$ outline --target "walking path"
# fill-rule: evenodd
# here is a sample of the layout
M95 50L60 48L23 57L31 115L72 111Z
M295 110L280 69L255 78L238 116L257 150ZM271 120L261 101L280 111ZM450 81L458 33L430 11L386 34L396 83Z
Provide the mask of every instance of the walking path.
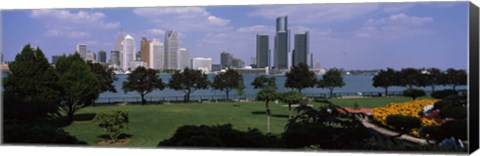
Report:
M368 119L360 119L360 120L365 127L370 128L378 132L387 136L394 136L398 134L398 133L384 128L380 127L369 122L368 123ZM403 136L397 137L400 139L423 145L428 144L426 140L424 139L417 138L410 136L406 134L401 135ZM432 142L434 141L429 141Z

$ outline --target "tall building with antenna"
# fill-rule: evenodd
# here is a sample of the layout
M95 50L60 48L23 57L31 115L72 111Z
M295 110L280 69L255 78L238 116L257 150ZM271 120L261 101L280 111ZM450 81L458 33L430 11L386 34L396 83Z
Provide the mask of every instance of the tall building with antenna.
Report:
M276 30L274 42L274 67L277 69L287 69L289 68L289 64L288 57L290 49L290 31L288 28L288 17L286 16L281 16L283 17L278 17L276 20Z
M172 31L170 30L165 33L164 45L165 51L164 49L165 55L164 69L178 69L178 57L179 43L179 39L178 34L176 31Z

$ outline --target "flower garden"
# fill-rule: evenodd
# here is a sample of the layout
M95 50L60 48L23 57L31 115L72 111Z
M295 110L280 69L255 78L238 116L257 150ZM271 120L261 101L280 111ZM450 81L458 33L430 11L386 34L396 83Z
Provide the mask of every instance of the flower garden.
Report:
M421 125L422 127L435 125L440 125L435 120L426 118L421 116L420 114L422 110L425 106L432 105L439 100L426 99L424 100L415 100L406 102L398 103L391 103L383 107L374 108L373 111L372 115L374 120L378 122L382 125L387 127L392 128L391 126L386 123L387 116L392 115L400 115L411 116L416 117L421 119ZM411 129L413 130L409 133L415 137L419 137L419 133L418 129Z

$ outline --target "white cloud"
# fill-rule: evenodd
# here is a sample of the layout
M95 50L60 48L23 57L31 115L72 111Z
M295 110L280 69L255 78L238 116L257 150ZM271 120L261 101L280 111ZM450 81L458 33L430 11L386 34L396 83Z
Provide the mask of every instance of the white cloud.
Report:
M315 5L310 4L306 5L301 5L269 6L261 6L256 10L247 15L253 16L257 16L262 17L269 19L274 19L280 16L286 15L290 17L289 22L294 24L315 23L319 23L337 21L347 21L359 16L378 10L379 6L378 4L323 4Z
M410 16L406 14L403 13L393 14L387 17L379 19L370 19L365 22L363 27L354 32L354 38L371 38L392 39L396 39L406 37L429 35L434 34L434 31L426 28L427 24L431 23L435 20L431 17L426 17Z
M205 8L201 7L158 7L156 8L139 8L133 9L133 13L146 19L150 22L154 24L163 29L176 30L180 32L191 31L211 31L232 29L228 25L232 20L222 18L211 14Z
M72 39L73 38L80 38L89 37L92 30L102 30L118 28L121 25L117 22L105 22L106 15L100 12L94 12L78 11L76 12L64 10L32 10L29 16L32 18L40 20L40 21L46 29L44 36L47 37L64 37Z
M157 28L153 28L155 29L148 29L147 32L153 35L163 36L165 34L165 30Z
M368 25L422 25L424 24L433 22L435 20L431 17L424 17L410 16L406 14L402 13L398 13L400 14L393 14L391 15L387 18L383 18L378 20L370 19L364 24Z
M265 25L255 25L253 26L241 27L236 29L236 31L241 32L250 33L248 32L261 33L272 32L276 29L274 27L270 27Z

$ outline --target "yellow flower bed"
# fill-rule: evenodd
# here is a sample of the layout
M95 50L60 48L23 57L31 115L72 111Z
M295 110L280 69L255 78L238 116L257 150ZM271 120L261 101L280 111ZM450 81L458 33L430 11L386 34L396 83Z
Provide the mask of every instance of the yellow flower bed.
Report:
M421 118L419 114L425 106L433 104L439 100L414 100L412 101L400 103L391 103L383 107L374 108L372 113L373 119L379 122L384 126L388 126L386 123L386 119L388 115L403 115L412 116L420 118L422 122L422 126L439 125L433 120L425 118ZM418 130L417 129L413 129L411 133L413 135L417 137L419 136Z

